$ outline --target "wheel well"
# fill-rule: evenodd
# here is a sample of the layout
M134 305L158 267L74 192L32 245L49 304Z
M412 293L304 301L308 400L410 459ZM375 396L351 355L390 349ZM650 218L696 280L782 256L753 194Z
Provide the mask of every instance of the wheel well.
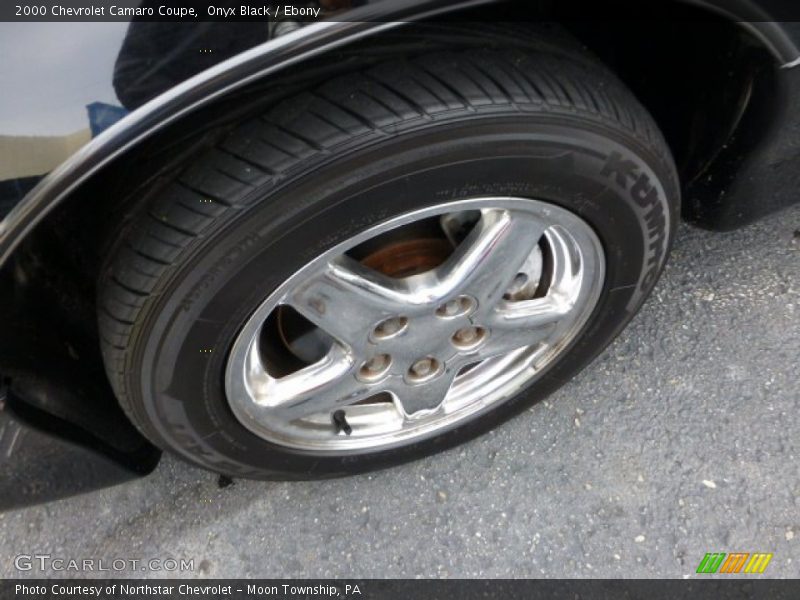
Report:
M708 18L703 22L684 19L673 22L668 27L634 28L627 23L615 23L601 29L584 22L573 24L573 33L608 64L629 87L654 117L672 150L684 190L688 189L697 178L709 170L735 130L756 112L770 110L765 106L756 106L754 89L758 86L774 86L775 59L741 27L728 21Z
M56 361L74 380L101 379L91 401L106 405L114 400L103 375L95 316L95 284L106 244L125 222L128 207L143 200L138 192L144 183L155 183L180 165L182 160L208 146L255 106L288 94L303 86L314 73L314 61L299 76L285 76L278 85L258 83L176 122L112 162L57 207L22 244L0 273L5 289L14 290L0 301L10 303L22 335L55 333L57 343L37 347L35 351L49 353L34 365ZM629 18L599 22L582 18L561 22L586 48L601 58L629 86L658 122L676 159L684 189L709 170L735 129L755 111L768 112L769 106L753 105L755 85L771 85L776 61L745 29L695 8L671 2L663 8L670 20L638 22ZM35 366L0 359L0 372L22 381ZM380 36L362 42L340 62L343 71L352 67L353 56L368 57L370 44L380 44ZM474 17L486 22L510 16L507 10L491 16L492 8L483 7ZM558 16L552 6L543 8L544 16L554 18ZM96 420L87 414L83 427L92 428ZM28 390L17 390L23 399L37 396ZM87 365L74 369L76 353ZM579 2L558 3L559 10ZM15 349L6 349L0 355L13 356ZM529 4L515 3L517 10ZM204 123L198 134L196 124ZM324 56L315 61L331 60Z

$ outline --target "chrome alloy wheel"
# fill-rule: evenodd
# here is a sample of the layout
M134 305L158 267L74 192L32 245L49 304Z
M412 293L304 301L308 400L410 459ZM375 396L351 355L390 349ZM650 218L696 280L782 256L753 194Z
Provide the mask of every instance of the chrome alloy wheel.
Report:
M479 416L535 380L579 332L597 303L604 279L605 259L600 241L586 222L563 208L537 200L505 197L485 197L441 204L395 217L349 239L308 263L283 283L252 314L235 340L226 365L225 386L228 403L239 421L258 436L282 446L323 453L376 450L417 441ZM372 245L397 258L392 249L403 232L433 221L451 250L434 264L412 259L418 270L388 274L357 254L359 249ZM296 352L305 359L293 369L275 368L266 347L280 338L290 346L281 328L272 326L282 312L291 311L308 324L305 339L313 338L318 353Z

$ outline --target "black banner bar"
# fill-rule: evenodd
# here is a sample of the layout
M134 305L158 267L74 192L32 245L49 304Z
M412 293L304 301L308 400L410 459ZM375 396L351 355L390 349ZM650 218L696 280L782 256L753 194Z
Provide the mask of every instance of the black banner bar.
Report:
M587 598L606 600L678 600L683 598L738 599L762 598L772 600L795 599L800 597L800 580L772 580L732 576L718 579L664 580L351 580L177 580L173 579L157 580L5 580L0 583L0 599L73 600L99 598L105 600L218 599L243 600L320 600L331 598L354 600L408 600L419 598L430 600L508 600L541 598L572 600Z
M677 2L673 0L4 0L0 5L0 22L95 22L112 21L185 22L259 22L288 20L300 22L335 21L394 21L425 14L447 19L462 19L465 10L472 19L484 21L539 20L579 21L586 20L641 21L664 20L719 21L723 16L724 1L703 3ZM760 0L755 3L743 5L726 17L745 22L800 21L800 3L795 0Z

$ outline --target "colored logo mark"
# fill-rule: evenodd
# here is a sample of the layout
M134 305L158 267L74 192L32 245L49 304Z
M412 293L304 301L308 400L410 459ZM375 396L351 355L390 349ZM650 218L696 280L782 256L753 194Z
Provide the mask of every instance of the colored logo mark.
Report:
M764 572L767 566L773 557L773 553L706 553L695 572L706 574L723 573L727 574L746 573L759 574Z

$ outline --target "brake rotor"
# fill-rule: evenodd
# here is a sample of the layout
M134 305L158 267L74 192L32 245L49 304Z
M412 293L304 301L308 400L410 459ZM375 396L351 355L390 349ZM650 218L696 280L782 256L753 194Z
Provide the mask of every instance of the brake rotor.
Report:
M453 250L451 244L445 238L423 238L396 242L375 251L360 260L363 265L390 277L397 278L404 278L431 270L443 263Z

